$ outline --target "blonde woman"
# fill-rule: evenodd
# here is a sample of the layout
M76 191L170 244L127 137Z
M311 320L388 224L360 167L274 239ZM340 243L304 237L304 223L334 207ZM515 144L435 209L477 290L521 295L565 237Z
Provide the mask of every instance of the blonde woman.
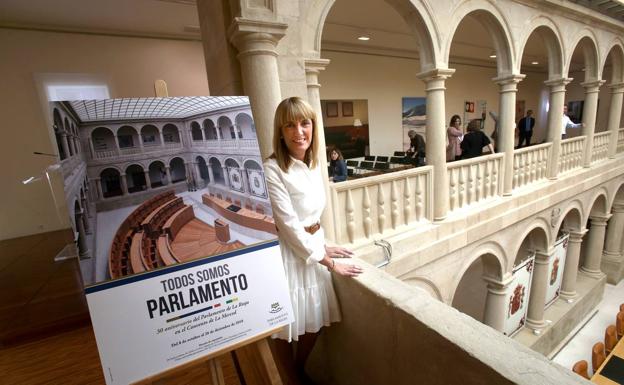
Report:
M336 263L334 258L348 258L353 254L345 248L326 246L323 230L320 226L320 217L326 202L318 155L318 144L315 112L308 103L297 97L284 99L278 106L275 114L273 144L274 152L264 164L266 179L278 234L284 267L289 286L295 321L275 335L274 349L285 375L305 381L304 365L321 328L340 320L340 310L331 279L330 272L349 277L355 277L363 271L360 267L344 263ZM294 363L290 344L292 340L298 341L297 352ZM293 367L298 371L293 374Z

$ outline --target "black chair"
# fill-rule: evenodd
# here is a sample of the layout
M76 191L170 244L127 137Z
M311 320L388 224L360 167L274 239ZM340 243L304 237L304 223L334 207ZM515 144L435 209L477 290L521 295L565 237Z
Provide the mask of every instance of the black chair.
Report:
M347 160L346 163L348 167L359 167L359 161L351 160Z
M386 162L375 162L374 167L374 169L383 170L388 170L389 168L389 164Z
M392 154L396 157L404 157L405 155L405 151L394 151L394 154Z
M347 175L349 176L353 176L354 174L354 169L352 168L348 168L347 171Z
M390 163L400 164L404 163L403 159L405 158L394 156L390 158Z
M374 162L376 157L374 156L365 156L365 161L370 161Z
M374 165L375 164L371 161L361 161L359 167L363 169L372 170Z
M377 156L376 161L379 162L388 162L389 157L387 156Z

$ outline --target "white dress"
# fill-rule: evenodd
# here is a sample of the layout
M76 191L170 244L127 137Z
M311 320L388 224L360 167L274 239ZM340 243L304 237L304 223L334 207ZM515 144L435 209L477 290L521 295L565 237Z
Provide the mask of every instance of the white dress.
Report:
M322 228L312 235L303 228L318 223L326 201L320 166L310 170L305 163L295 159L287 172L283 172L273 158L264 162L265 176L272 205L273 215L277 228L284 268L289 286L295 321L272 337L288 340L298 340L298 336L309 332L313 333L319 331L321 327L340 320L340 311L329 272L326 267L318 263L325 255L325 242Z

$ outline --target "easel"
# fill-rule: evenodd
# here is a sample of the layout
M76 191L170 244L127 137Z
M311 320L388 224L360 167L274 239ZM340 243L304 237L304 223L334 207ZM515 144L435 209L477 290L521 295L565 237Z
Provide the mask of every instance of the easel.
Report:
M161 380L174 374L183 372L189 369L203 364L207 365L211 373L209 385L225 385L225 381L220 363L217 358L232 351L236 352L244 379L244 383L251 385L283 385L268 342L267 338L281 329L281 327L270 330L226 348L215 351L207 355L143 379L134 383L138 385L149 385L156 384ZM155 97L168 97L167 85L164 80L155 80Z

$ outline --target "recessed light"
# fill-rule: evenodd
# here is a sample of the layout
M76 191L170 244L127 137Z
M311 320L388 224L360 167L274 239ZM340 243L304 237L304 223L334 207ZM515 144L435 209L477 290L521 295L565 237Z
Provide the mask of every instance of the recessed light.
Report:
M495 58L498 56L496 54L492 54L488 56L491 58Z
M364 36L360 36L356 39L363 41L368 41L371 39L369 38L371 37L367 36L362 35Z
M531 64L533 65L537 65L540 63L536 61L532 61Z

